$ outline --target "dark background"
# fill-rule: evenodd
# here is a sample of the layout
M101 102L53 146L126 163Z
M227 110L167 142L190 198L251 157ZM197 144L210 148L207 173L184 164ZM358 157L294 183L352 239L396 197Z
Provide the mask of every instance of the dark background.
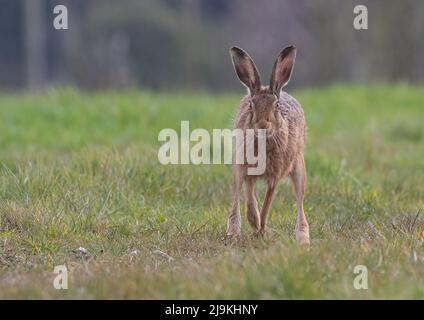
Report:
M228 52L229 47L236 44L247 50L258 64L264 81L268 79L273 61L281 48L294 43L299 49L295 75L292 80L294 87L321 86L339 82L369 83L390 82L422 83L424 79L424 43L423 39L424 21L424 0L363 0L359 1L321 0L140 0L0 0L0 90L15 90L38 89L50 86L74 86L86 89L139 88L158 90L190 90L229 91L239 87L233 72ZM361 3L368 7L369 30L358 31L353 28L353 7ZM69 30L54 30L53 25L53 7L58 4L67 5L69 17Z

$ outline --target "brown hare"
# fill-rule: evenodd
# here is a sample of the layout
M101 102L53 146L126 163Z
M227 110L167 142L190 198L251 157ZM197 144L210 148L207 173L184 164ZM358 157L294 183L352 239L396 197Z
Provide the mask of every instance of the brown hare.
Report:
M281 90L290 80L296 56L296 48L291 46L282 50L276 60L272 72L269 86L262 86L259 73L253 61L247 53L238 47L232 47L230 51L235 71L239 79L248 89L248 94L241 100L235 120L235 128L244 130L249 129L266 129L266 165L265 172L261 175L247 175L248 164L233 164L234 182L233 201L228 220L227 237L239 236L241 232L240 205L240 195L243 185L246 185L246 196L247 218L255 233L262 235L265 233L267 216L277 184L282 179L290 176L295 191L297 210L297 222L295 230L296 240L301 244L309 244L309 227L303 208L303 204L306 180L306 171L304 159L304 149L306 137L306 124L303 110L297 100L285 92ZM254 186L257 179L265 180L267 187L265 198L262 207L259 212Z

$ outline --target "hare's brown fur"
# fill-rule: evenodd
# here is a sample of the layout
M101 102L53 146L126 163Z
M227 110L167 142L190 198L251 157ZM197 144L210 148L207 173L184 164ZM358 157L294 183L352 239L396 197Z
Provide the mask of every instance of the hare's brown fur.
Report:
M233 205L228 219L227 236L239 235L241 231L240 218L240 194L243 184L246 183L246 199L247 215L249 223L256 233L264 234L266 226L266 217L278 182L289 176L293 182L298 212L298 218L295 232L297 240L302 244L309 244L309 228L303 208L303 200L306 181L306 172L304 158L304 150L306 139L306 123L303 110L297 100L281 89L289 80L293 67L296 50L293 46L282 51L276 61L269 86L261 86L258 72L252 60L245 52L238 48L233 48L231 52L236 72L242 83L248 87L249 93L241 100L235 120L235 128L244 130L249 129L267 129L266 150L266 165L265 172L261 175L248 175L247 164L234 164L233 168L234 176L234 184ZM259 212L254 186L257 179L264 179L267 185L267 190L261 210Z

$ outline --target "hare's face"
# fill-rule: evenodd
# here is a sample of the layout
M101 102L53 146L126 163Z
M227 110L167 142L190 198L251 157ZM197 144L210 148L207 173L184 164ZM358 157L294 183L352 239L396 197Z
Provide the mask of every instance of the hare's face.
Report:
M272 138L276 132L280 129L284 123L278 107L278 98L283 87L289 82L293 69L294 62L296 58L296 48L292 46L286 48L281 51L276 60L272 69L271 77L269 85L265 87L261 86L261 79L259 75L258 69L250 56L242 49L233 46L230 50L231 56L236 73L241 82L248 89L250 94L249 105L249 111L250 117L247 118L247 127L254 129L266 129L267 138Z
M261 93L253 96L250 100L250 108L251 114L250 127L254 129L266 129L267 137L271 137L278 131L280 127L282 122L281 115L277 107L278 100L276 95L271 93Z
M296 55L296 47L290 46L282 50L277 57L273 67L269 86L265 87L261 86L261 80L256 66L250 56L243 50L237 47L230 48L230 51L235 71L242 84L248 88L250 95L250 118L247 124L250 128L267 130L267 137L272 137L276 131L280 129L284 123L281 115L278 109L277 105L281 90L289 81L292 73Z

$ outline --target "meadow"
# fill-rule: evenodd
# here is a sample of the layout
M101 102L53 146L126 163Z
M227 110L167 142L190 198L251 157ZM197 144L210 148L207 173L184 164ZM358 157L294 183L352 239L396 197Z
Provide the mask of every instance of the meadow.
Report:
M290 183L281 184L270 211L269 231L265 239L252 239L242 205L242 238L225 245L222 239L225 234L226 218L231 202L232 168L227 165L160 165L157 158L158 132L164 128L180 129L180 120L190 120L190 128L231 128L233 115L242 92L233 94L127 92L85 93L72 89L51 89L39 94L0 94L0 292L0 298L121 299L327 299L424 298L424 88L404 86L340 86L293 92L305 110L308 126L308 143L305 155L308 173L305 207L311 230L311 247L299 248L294 239L296 212ZM69 271L67 291L53 288L54 269L58 265L66 265ZM353 286L355 265L365 265L368 270L368 290L356 290ZM258 188L259 200L263 200L264 186Z

